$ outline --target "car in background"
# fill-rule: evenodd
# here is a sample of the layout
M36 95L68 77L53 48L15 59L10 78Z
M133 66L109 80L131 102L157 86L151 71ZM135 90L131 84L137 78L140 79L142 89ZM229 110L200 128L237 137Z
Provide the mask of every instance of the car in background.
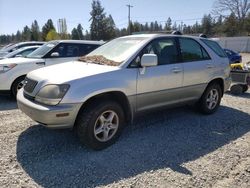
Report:
M0 57L2 57L14 51L23 47L30 46L36 46L34 45L38 46L38 45L40 46L44 44L45 44L45 42L37 41L32 41L28 42L22 42L15 44L10 44L4 47L0 50Z
M10 53L9 53L6 55L2 57L0 57L0 61L2 59L9 58L20 57L24 57L26 56L41 46L26 46L28 47L23 47Z
M136 115L150 110L189 104L196 104L202 113L211 114L217 110L224 93L229 87L231 83L229 61L223 49L214 41L199 37L157 34L142 34L128 36L115 39L103 45L80 59L81 61L65 63L36 70L31 72L26 76L24 87L18 91L17 98L18 107L32 119L49 128L75 128L81 142L91 148L98 150L106 148L115 142L120 135L125 124L131 122Z
M13 58L0 60L0 93L10 93L15 96L18 90L23 86L23 82L26 74L33 70L44 67L74 60L77 60L80 56L84 56L104 43L99 41L74 40L57 40L48 42L25 57Z
M230 65L231 64L241 63L242 61L242 56L238 53L235 52L235 51L228 49L224 49L224 50L226 53L230 61Z

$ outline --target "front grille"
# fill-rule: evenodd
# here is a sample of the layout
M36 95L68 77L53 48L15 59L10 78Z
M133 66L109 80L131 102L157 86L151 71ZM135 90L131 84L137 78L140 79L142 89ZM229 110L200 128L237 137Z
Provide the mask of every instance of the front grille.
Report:
M24 90L29 93L32 93L36 86L38 82L30 79L26 77L24 81Z

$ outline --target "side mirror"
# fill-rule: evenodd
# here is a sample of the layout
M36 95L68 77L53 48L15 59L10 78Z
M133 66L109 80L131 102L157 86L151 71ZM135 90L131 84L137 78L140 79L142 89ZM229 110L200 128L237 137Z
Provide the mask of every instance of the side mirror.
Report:
M146 67L157 66L158 62L158 58L157 55L153 54L144 54L141 59L141 65L142 67Z
M54 57L59 57L59 53L58 52L54 52L49 56Z

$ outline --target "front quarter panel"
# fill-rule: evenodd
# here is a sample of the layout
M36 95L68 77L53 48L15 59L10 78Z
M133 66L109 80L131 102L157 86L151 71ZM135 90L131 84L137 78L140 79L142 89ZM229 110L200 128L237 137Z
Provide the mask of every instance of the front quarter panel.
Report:
M71 81L70 83L69 81L70 87L69 91L66 94L61 102L62 103L80 103L78 102L84 103L90 98L99 94L105 93L107 92L118 91L123 92L127 97L134 96L135 96L136 92L136 85L137 69L130 69L126 68L124 69L120 69L113 71L96 75Z

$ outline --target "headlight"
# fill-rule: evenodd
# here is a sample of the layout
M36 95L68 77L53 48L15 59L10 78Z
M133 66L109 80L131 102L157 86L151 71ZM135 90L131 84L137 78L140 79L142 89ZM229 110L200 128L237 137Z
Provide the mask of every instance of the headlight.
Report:
M61 84L63 85L47 85L40 89L40 90L34 99L38 102L49 105L57 105L62 99L68 90L70 86L66 84Z
M10 70L16 66L18 64L6 64L4 65L0 65L0 73L4 73Z

